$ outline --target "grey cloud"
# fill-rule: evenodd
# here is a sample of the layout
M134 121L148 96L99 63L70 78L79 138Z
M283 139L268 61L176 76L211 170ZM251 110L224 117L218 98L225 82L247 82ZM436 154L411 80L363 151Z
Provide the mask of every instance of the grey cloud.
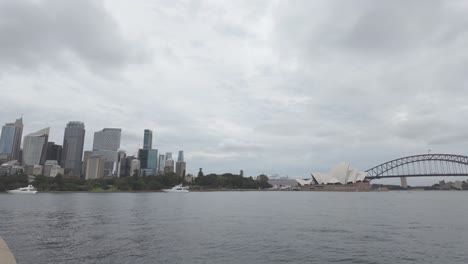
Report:
M77 58L93 70L106 70L110 68L119 68L131 63L136 63L144 60L143 46L132 44L123 37L117 24L104 8L102 1L78 0L69 1L51 0L29 1L12 1L2 0L0 4L0 55L0 65L21 68L35 68L42 65L67 65L70 60L70 55Z
M355 22L343 36L343 46L357 49L365 53L379 52L390 56L395 52L407 51L411 48L417 48L431 41L437 31L437 25L443 21L443 2L437 1L388 1L384 2L368 1L361 1L359 9L351 7L355 14L359 14Z

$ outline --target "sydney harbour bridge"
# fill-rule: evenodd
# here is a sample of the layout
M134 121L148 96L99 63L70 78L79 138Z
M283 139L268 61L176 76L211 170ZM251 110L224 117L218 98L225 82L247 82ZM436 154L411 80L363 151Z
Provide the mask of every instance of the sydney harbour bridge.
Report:
M420 155L416 155L404 157L386 162L367 170L367 180L393 178L400 178L403 187L406 187L406 177L435 177L468 176L468 156L448 154L422 154Z

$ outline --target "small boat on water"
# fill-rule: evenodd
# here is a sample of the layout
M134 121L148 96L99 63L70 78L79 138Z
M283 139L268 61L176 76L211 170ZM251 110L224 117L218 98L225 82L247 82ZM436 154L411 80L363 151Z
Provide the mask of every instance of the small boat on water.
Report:
M189 187L185 187L181 185L183 184L178 184L180 185L177 185L170 189L162 189L163 192L170 193L188 193L189 191Z
M27 187L23 187L16 189L12 190L8 190L7 192L13 194L36 194L37 192L37 190L32 186L34 185L28 185Z

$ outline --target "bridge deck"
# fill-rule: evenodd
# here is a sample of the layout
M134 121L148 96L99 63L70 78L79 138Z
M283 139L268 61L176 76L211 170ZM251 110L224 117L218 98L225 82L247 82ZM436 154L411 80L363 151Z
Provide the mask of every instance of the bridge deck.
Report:
M409 177L454 177L452 176L459 177L468 177L468 174L410 174L406 175L392 175L374 176L367 176L366 178L371 180L374 179L394 178Z

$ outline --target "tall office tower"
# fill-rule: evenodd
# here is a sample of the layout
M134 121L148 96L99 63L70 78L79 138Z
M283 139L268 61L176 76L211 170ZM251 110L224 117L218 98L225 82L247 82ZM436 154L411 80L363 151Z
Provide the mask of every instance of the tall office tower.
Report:
M174 161L171 159L165 161L164 173L169 173L174 172Z
M132 176L136 173L138 175L140 175L140 161L137 159L133 159L132 161L131 159L130 171L130 175Z
M166 152L165 158L166 162L168 160L172 160L172 152Z
M186 171L186 162L184 161L177 161L176 164L176 175L181 177L185 177Z
M178 161L184 161L184 151L182 150L180 150L178 154Z
M21 140L22 136L23 126L22 117L13 123L8 123L3 126L0 138L0 159L6 159L7 161L12 160L21 160L20 152Z
M183 150L180 150L178 156L178 160L176 163L176 175L181 177L185 177L186 171L186 163L184 160L184 154Z
M94 133L93 150L93 154L100 155L105 162L104 171L104 176L112 176L115 170L115 165L118 160L118 150L120 147L121 133L121 129L117 128L105 128L102 130Z
M121 150L119 150L118 153L116 169L116 177L121 177L122 171L121 173L122 164L125 164L126 160L126 155L125 151Z
M143 149L152 149L152 130L146 129L144 131L144 136Z
M85 176L86 179L93 179L100 178L104 177L104 171L105 161L103 157L99 155L91 155L87 160L87 166Z
M58 164L60 164L61 160L62 147L61 145L57 145L53 142L49 142L48 141L47 146L46 160L53 161L57 161Z
M123 158L121 162L120 177L125 177L134 175L131 169L133 159L134 160L139 160L134 156L127 156ZM138 168L139 170L139 165Z
M140 160L140 164L141 170L145 170L145 176L151 176L157 174L158 162L158 150L156 149L140 149L138 152L138 159Z
M24 137L23 152L23 165L43 165L45 161L46 157L48 137L50 129L48 127L33 133L29 134Z
M62 160L61 164L65 171L65 175L70 176L75 176L80 177L81 175L82 159L85 134L85 128L84 123L77 121L72 121L67 124L64 132L63 151Z
M164 173L165 159L165 155L160 154L159 157L157 169L157 175L158 173L160 175Z
M83 175L86 175L87 168L87 164L88 158L94 153L91 151L84 151L83 157L82 168L81 170Z

